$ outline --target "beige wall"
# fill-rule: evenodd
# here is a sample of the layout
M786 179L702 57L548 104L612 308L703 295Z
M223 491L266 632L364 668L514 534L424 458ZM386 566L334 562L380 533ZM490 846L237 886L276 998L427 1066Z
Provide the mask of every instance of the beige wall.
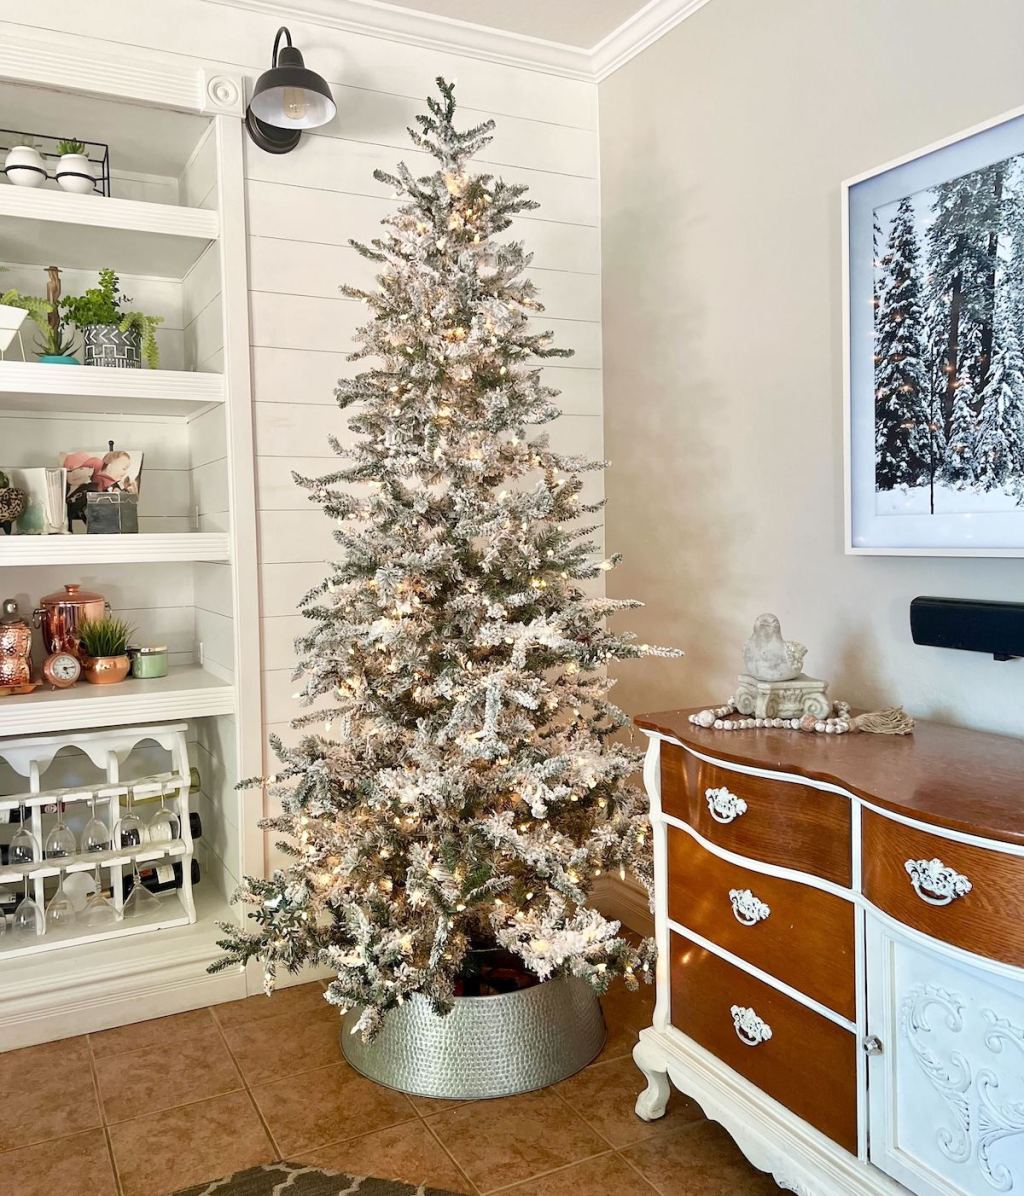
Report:
M642 598L649 606L629 621L644 639L682 646L687 660L624 667L618 699L631 712L723 699L731 692L740 646L757 613L777 610L786 633L809 644L808 671L832 679L832 692L861 705L902 701L917 715L1018 733L1024 730L1024 663L998 663L976 654L915 647L909 638L908 604L917 593L1024 600L1024 561L845 557L843 545L840 181L1024 103L1024 6L1013 0L714 0L600 85L606 455L609 459L607 546L626 552L625 564L609 576L611 594Z

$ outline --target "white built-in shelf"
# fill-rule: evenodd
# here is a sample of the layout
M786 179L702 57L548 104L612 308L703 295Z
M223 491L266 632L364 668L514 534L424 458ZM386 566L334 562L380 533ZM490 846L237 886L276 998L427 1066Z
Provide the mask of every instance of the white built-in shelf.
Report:
M32 879L46 879L79 872L90 872L97 868L106 869L130 865L134 861L140 864L187 855L187 846L180 839L156 844L146 843L137 848L111 850L87 854L78 854L57 859L45 859L22 864L0 865L0 885L21 882L26 876Z
M131 678L119 684L95 685L82 681L70 689L54 690L45 684L30 694L4 697L0 701L0 736L40 733L185 718L194 718L232 713L235 705L234 686L195 665L171 669L167 677L143 680Z
M219 213L212 210L15 186L0 186L0 261L33 264L56 263L66 268L97 269L108 265L119 272L182 278L210 243L219 237Z
M193 417L224 401L224 380L221 374L165 370L127 369L58 365L6 360L0 362L0 411L48 411Z
M133 564L164 562L226 562L231 558L229 533L172 533L50 535L0 536L0 568L48 565L78 565Z

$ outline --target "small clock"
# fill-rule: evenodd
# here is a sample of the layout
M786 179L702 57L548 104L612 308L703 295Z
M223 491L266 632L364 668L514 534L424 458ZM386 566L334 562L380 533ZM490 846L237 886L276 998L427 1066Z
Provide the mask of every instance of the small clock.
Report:
M43 665L43 675L46 681L53 687L59 689L67 688L73 685L81 678L81 665L78 659L70 653L65 651L57 651L47 657Z

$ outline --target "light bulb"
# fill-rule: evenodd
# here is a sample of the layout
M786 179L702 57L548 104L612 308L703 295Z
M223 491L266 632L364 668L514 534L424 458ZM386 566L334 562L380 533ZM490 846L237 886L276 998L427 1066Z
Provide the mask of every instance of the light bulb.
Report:
M282 108L284 118L295 121L302 120L307 116L309 105L306 92L304 88L283 87Z

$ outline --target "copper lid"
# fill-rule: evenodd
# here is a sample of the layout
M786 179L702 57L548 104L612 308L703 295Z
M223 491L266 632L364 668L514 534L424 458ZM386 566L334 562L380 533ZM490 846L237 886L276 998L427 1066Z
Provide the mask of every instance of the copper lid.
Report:
M76 605L105 601L104 597L95 593L83 590L78 583L64 585L63 591L53 593L40 599L41 605L50 606L61 604Z

